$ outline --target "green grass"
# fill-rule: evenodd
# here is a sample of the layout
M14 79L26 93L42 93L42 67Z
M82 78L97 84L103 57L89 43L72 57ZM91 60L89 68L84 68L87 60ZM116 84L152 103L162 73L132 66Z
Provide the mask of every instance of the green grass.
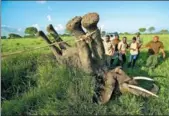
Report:
M62 66L56 63L55 59L52 53L48 47L34 51L24 53L10 56L2 60L2 67L1 71L2 75L1 82L2 82L2 86L1 94L4 99L2 101L2 115L22 115L26 114L33 115L51 115L68 114L72 115L93 114L97 115L100 114L105 115L111 114L122 115L126 114L147 115L169 115L169 70L169 58L168 60L169 52L169 35L160 35L160 39L164 44L167 55L167 58L162 62L159 65L153 72L140 68L145 64L146 58L146 50L141 51L141 56L137 63L137 68L133 70L129 69L125 69L125 72L132 76L148 76L154 79L160 87L159 98L152 98L154 97L146 98L138 97L131 94L126 94L119 96L113 96L113 100L112 98L107 105L99 105L92 103L92 98L94 91L94 78L82 72L77 69L70 68L63 65ZM13 52L20 50L28 50L32 48L47 45L44 41L38 38L39 39L18 39L2 40L2 54ZM144 44L151 40L154 35L142 35L143 40ZM73 36L68 38L62 38L69 41L71 45L74 45ZM131 39L133 35L127 35L128 39Z

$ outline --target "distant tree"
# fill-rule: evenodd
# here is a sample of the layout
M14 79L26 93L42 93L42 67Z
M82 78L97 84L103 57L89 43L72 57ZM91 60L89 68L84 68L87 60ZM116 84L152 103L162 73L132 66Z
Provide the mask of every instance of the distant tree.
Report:
M119 33L119 35L123 35L125 33Z
M141 35L141 33L139 32L137 32L137 35Z
M155 27L149 27L148 30L151 34L155 29Z
M102 31L101 34L101 36L105 36L106 35L106 31Z
M140 32L136 32L136 33L133 34L135 35L141 35L141 33Z
M145 32L146 30L146 28L139 28L139 32Z
M23 37L18 34L12 33L11 32L8 36L8 39L13 39L17 38L21 38Z
M169 33L169 31L165 29L163 29L159 32L163 34Z
M1 36L1 39L7 39L7 37L5 36Z
M38 31L36 27L27 27L25 30L25 34L32 35L30 36L35 36Z
M124 35L129 35L131 33L125 32L124 31Z

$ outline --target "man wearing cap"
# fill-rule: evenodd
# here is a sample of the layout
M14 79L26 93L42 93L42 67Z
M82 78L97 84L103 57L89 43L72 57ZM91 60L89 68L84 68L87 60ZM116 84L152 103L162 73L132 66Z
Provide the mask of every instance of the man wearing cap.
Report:
M146 62L146 66L152 68L152 69L156 67L159 62L159 51L161 50L163 57L164 59L166 55L165 54L163 43L160 41L159 40L159 36L154 36L152 41L151 41L145 45L145 48L149 48L148 49L149 56Z

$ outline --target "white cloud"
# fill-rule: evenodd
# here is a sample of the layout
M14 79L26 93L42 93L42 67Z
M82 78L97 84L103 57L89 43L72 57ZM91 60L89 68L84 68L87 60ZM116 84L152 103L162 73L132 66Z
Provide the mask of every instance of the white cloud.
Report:
M52 9L49 5L48 8L48 10L52 11Z
M6 25L1 25L1 27L6 27Z
M35 2L42 4L43 4L47 2L46 0L39 0Z
M58 24L58 27L61 29L65 28L63 27L62 24Z
M31 26L38 28L36 29L40 30L40 28L38 24L34 24Z
M104 29L104 25L102 24L100 27L101 31L102 30Z
M11 26L5 25L1 25L1 27L7 27L11 28Z
M16 29L20 32L21 30L22 32L22 28L21 28Z
M48 21L52 21L51 17L52 16L48 15L47 16Z
M58 24L58 25L54 27L56 31L63 31L65 29L62 24Z

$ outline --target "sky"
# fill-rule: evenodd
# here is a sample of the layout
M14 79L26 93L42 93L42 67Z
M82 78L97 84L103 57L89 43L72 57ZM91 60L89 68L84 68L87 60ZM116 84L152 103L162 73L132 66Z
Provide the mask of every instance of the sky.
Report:
M169 29L169 1L113 1L2 1L1 4L1 28L6 27L15 28L19 31L24 31L25 27L33 26L38 28L38 30L45 30L48 24L52 24L58 32L64 32L66 23L72 18L76 16L82 16L90 12L96 12L100 15L100 20L98 24L98 27L107 32L115 32L113 31L122 32L137 32L139 28L143 27L147 28L153 25L156 29L156 31L163 29Z

